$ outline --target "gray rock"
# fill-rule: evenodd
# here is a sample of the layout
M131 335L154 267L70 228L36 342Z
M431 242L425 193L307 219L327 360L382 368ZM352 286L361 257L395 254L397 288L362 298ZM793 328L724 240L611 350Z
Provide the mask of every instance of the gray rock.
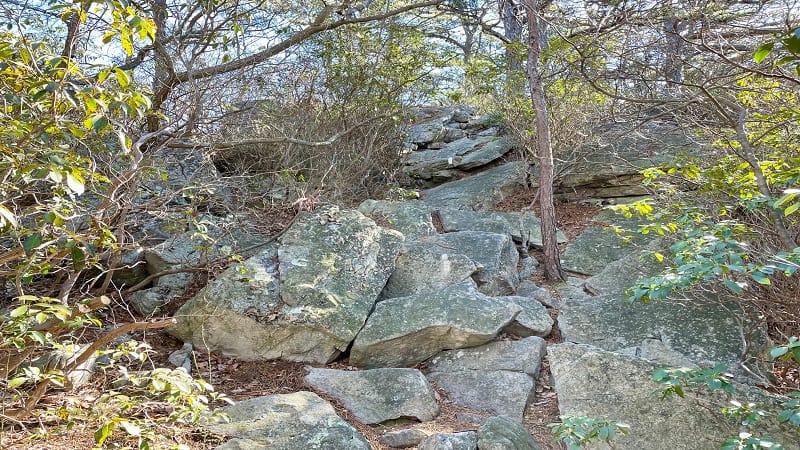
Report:
M213 432L231 436L235 439L216 448L226 450L267 448L279 450L311 449L318 450L341 449L371 449L369 443L350 425L338 416L332 406L314 393L302 391L297 393L265 396L242 401L222 409L232 420L228 423L219 423L207 426Z
M404 172L412 177L428 180L444 181L454 178L456 173L452 169L469 170L488 164L509 152L512 148L511 142L506 139L487 136L463 137L455 141L453 137L464 136L463 130L453 130L453 134L446 132L444 141L454 141L439 150L429 150L413 152L405 162Z
M202 348L206 348L244 359L282 359L327 363L345 350L361 328L394 267L394 261L402 243L402 237L398 232L384 229L356 211L328 207L300 216L283 236L278 249L269 249L237 266L231 267L183 306L176 315L178 322L170 331L180 338Z
M614 440L615 448L623 450L672 450L676 449L699 450L718 448L729 437L738 435L740 429L735 422L724 419L717 411L730 404L727 396L712 393L704 386L697 389L686 389L686 398L674 396L661 400L662 386L652 380L653 372L661 366L639 358L608 352L586 345L565 343L547 347L550 365L562 415L583 416L614 419L629 424L631 428L629 436L619 436ZM762 391L737 385L740 392L732 397L745 403L753 400L768 411L775 411L775 399ZM751 431L754 435L775 437L787 448L799 449L797 435L793 430L770 427L766 430L757 426ZM758 424L766 425L771 420L761 419Z
M428 374L428 379L446 392L450 401L454 404L463 407L486 412L494 415L507 417L521 422L526 408L534 393L534 378L524 373L499 370L490 371L476 370L465 370L456 372L433 372Z
M516 242L526 241L528 245L541 247L542 243L541 236L541 221L531 213L524 214L487 211L474 211L445 208L441 208L438 212L445 232L464 231L482 231L505 234L510 234ZM557 235L558 243L565 243L568 239L560 230Z
M161 312L161 308L166 305L172 300L182 294L182 290L171 289L167 287L154 287L137 291L128 296L127 301L132 306L135 311L145 317L149 317L157 314Z
M348 371L328 369L311 368L304 380L311 386L328 394L337 399L360 420L367 424L375 424L403 417L412 417L424 422L432 420L439 414L439 407L433 390L422 373L415 369L388 368L359 371Z
M517 273L517 267L519 255L511 238L506 234L502 234L473 231L454 232L421 238L421 242L435 245L453 252L463 254L479 264L482 268L476 276L479 290L487 295L493 296L502 295L510 295L515 292L519 281Z
M556 307L556 301L552 296L547 289L538 286L534 283L528 280L522 280L517 290L517 295L520 296L532 298L538 301L545 306L551 308Z
M442 350L478 346L491 340L522 311L516 304L502 302L486 296L476 290L473 283L461 283L433 293L384 300L378 304L354 342L350 354L350 364L361 367L398 367L411 366L427 359Z
M443 122L444 122L443 118L437 118L432 120L416 124L411 127L408 133L408 141L414 144L423 146L429 143L442 140L446 132Z
M504 331L521 337L536 336L545 337L549 335L552 330L554 322L547 311L544 305L532 298L517 296L494 297L499 300L515 304L521 307L522 311Z
M479 209L491 209L506 198L526 186L527 170L527 165L520 162L510 162L459 180L449 182L423 192L425 203L431 207L438 208L448 208L474 210Z
M144 255L144 249L140 247L133 250L123 252L120 262L120 266L114 270L112 279L115 285L120 288L124 286L131 287L143 280L148 276L147 266Z
M520 280L523 280L533 275L539 264L537 259L523 254L520 262L519 275Z
M429 436L426 432L421 430L412 428L393 431L389 431L383 434L380 439L381 444L391 448L409 448L418 446L422 440Z
M534 378L538 377L542 359L545 352L544 340L538 337L529 337L515 341L508 340L491 342L481 346L463 349L444 351L428 361L428 371L433 372L452 372L468 370L500 370L526 373Z
M406 244L397 257L395 270L390 277L381 295L382 299L401 297L438 291L447 286L468 280L479 272L483 268L467 256L444 246L429 242L412 242Z
M174 366L179 368L181 367L185 369L187 373L191 373L193 364L193 347L191 343L184 343L181 349L175 351L171 353L168 357L168 361Z
M504 417L491 417L477 430L478 444L478 450L541 450L540 446L536 442L533 437L520 423Z
M477 437L474 431L463 432L448 434L439 433L429 436L422 441L418 447L418 450L477 450Z
M645 249L631 253L616 261L610 263L600 272L585 281L585 289L595 295L603 295L608 294L623 295L627 289L633 286L638 280L656 275L662 271L665 266L657 261L651 249ZM647 246L656 248L659 246L651 244Z
M430 210L424 203L417 201L399 201L365 200L358 208L359 212L373 219L379 224L401 232L405 237L407 242L423 236L437 234L432 222Z
M737 364L746 347L741 336L751 336L750 351L757 351L764 343L757 337L763 334L758 323L744 325L747 329L742 329L742 317L746 316L736 302L725 302L695 295L691 298L657 301L646 304L639 302L629 305L619 296L590 297L579 300L568 299L562 302L559 317L559 324L564 341L593 345L611 351L640 346L645 340L659 340L664 347L680 354L697 364Z

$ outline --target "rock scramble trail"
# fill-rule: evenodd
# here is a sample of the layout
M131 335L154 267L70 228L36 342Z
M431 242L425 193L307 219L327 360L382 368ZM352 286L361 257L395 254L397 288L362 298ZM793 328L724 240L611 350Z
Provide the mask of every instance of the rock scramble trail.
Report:
M407 175L427 187L418 198L402 201L366 200L356 210L327 205L299 216L280 238L263 246L260 253L226 270L181 307L171 333L197 349L248 361L282 360L306 363L305 390L252 398L224 408L232 421L209 426L210 431L229 437L217 449L509 449L560 448L526 421L543 396L557 394L559 414L617 419L630 425L630 434L614 440L617 450L710 449L738 431L709 413L726 402L714 394L695 394L661 400L661 386L652 380L653 370L667 366L704 367L726 363L744 384L754 369L741 359L747 348L764 345L764 325L727 299L702 296L627 306L623 291L641 277L659 270L650 253L664 244L655 238L625 243L604 225L590 226L571 242L561 233L563 267L573 275L552 294L529 280L537 264L528 251L541 245L539 221L532 213L494 212L499 203L535 183L530 166L513 158L513 145L501 135L490 118L477 116L467 107L423 109L409 135L409 152L404 169ZM652 142L627 139L587 157L559 188L563 199L574 200L579 191L585 201L624 200L642 194L637 171L662 159ZM603 210L594 220L598 224L630 226L630 221ZM768 430L788 448L800 448L790 430ZM770 406L769 394L742 385L748 397ZM360 431L370 426L380 438L368 440ZM667 151L679 138L665 135L662 148ZM172 245L163 260L175 260L178 246ZM446 411L449 429L436 423ZM333 407L346 411L347 422Z

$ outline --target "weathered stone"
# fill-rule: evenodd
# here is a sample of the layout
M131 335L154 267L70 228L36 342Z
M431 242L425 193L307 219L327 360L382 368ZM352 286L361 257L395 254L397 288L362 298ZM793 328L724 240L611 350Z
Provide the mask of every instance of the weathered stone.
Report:
M643 341L654 339L662 342L665 348L686 356L690 360L698 364L737 363L748 344L751 351L757 351L763 344L762 324L742 320L746 315L736 303L703 297L698 294L682 300L672 299L647 303L638 302L628 305L621 296L588 297L581 300L567 299L561 303L559 324L564 341L593 345L611 351L640 346ZM741 336L751 336L750 342L745 343Z
M185 369L187 373L192 373L193 351L193 347L191 343L184 343L181 349L174 351L168 356L168 360L173 366Z
M542 450L536 442L531 434L527 432L521 423L509 419L504 417L491 417L477 430L478 446L478 450Z
M512 145L507 139L490 136L482 136L466 137L462 130L447 129L444 140L451 143L440 149L412 152L405 161L404 172L411 177L441 182L454 178L457 174L456 170L462 171L476 168L490 163L506 154L512 149ZM459 139L454 140L455 136L463 136Z
M586 290L596 295L603 295L608 294L621 295L640 279L652 276L662 271L665 267L654 257L653 250L647 249L633 252L616 261L609 263L603 270L586 280L585 285Z
M448 434L439 433L429 436L422 441L418 447L418 450L477 450L477 437L475 432L470 431Z
M405 417L412 417L422 421L432 420L439 414L439 407L433 390L422 373L415 369L390 368L356 371L310 368L310 372L305 378L306 382L313 387L326 393L337 399L360 420L367 424L376 424L389 420Z
M447 393L450 402L459 406L486 412L495 415L507 417L521 422L526 408L534 393L534 381L532 377L524 373L499 370L488 371L478 370L466 370L455 372L432 372L427 375L429 380L433 382Z
M406 448L415 447L419 445L421 441L427 437L429 434L422 430L412 428L393 431L389 431L383 434L380 439L381 444L391 448Z
M493 296L502 295L510 295L514 293L518 284L517 266L519 255L511 238L506 234L502 234L471 231L450 233L428 236L420 239L421 242L439 246L457 253L463 254L479 264L482 268L476 276L479 290L487 295Z
M549 335L552 330L554 322L547 311L544 305L532 298L517 296L494 297L499 300L515 304L522 308L522 312L515 318L513 322L506 327L504 331L521 337L536 336L545 337Z
M525 188L527 173L527 165L520 162L511 162L459 180L449 182L423 192L425 204L435 208L474 209L491 209L506 198L521 189Z
M400 297L437 291L447 286L468 280L481 270L481 266L467 256L449 248L429 242L413 242L406 244L397 257L395 270L390 277L381 295L382 299Z
M602 227L589 227L573 242L568 245L566 250L561 257L562 265L564 269L581 274L592 275L598 274L611 263L618 260L639 249L637 245L652 239L639 235L633 235L630 242L624 242L622 238L613 231Z
M115 269L113 273L112 280L118 288L127 287L131 287L143 280L148 276L147 266L144 255L144 249L140 247L136 249L124 252L121 257L120 266Z
M329 362L346 349L364 323L394 266L394 261L403 240L399 232L383 229L356 211L327 207L300 217L284 234L279 248L268 250L228 270L212 282L179 310L176 316L178 323L172 330L173 334L200 347L218 351L244 359L272 359L276 358L323 363Z
M297 393L272 395L245 400L222 409L232 420L228 423L219 423L207 426L213 432L232 436L234 439L216 448L225 450L242 449L260 449L267 448L281 450L311 449L316 450L343 449L372 449L367 441L350 425L338 416L332 406L314 393L302 391Z
M538 301L545 306L551 308L556 307L556 301L552 296L548 290L538 286L534 283L528 280L522 280L517 290L517 295L520 296L532 298Z
M182 294L184 290L177 290L164 287L152 287L154 288L145 289L132 293L127 299L128 303L132 306L135 311L145 317L149 317L156 314L160 313L162 307L166 305L173 299Z
M718 448L729 437L737 436L740 431L736 421L726 420L719 411L730 404L728 396L712 393L704 386L697 389L685 389L686 397L672 396L661 400L663 386L653 381L653 371L662 366L639 358L608 352L586 345L565 343L548 347L548 356L559 403L560 414L565 415L609 418L630 424L630 435L614 438L615 448L623 450L672 450L676 449L699 450ZM774 398L759 390L737 385L738 393L732 397L744 403L754 401L768 411L776 411ZM748 430L758 436L767 436L778 439L786 448L799 449L797 434L792 430L773 427L759 429L759 425ZM765 426L773 421L762 419L757 423Z
M524 253L520 262L518 271L520 280L524 280L534 274L539 264L537 259L529 256L525 253Z
M408 132L408 141L414 144L423 146L429 143L442 140L446 132L443 122L444 122L443 118L437 118L432 120L416 124L411 127Z
M396 367L411 366L427 359L442 350L477 346L492 340L522 309L515 304L499 301L478 292L472 283L467 282L447 287L439 292L384 300L378 304L353 344L350 355L350 364L361 367Z
M375 220L378 224L401 232L406 237L406 242L411 241L423 236L437 234L433 225L429 208L422 202L412 200L408 201L365 200L358 208L359 212Z
M501 370L525 373L535 378L538 377L542 359L545 352L544 340L538 337L528 337L517 341L495 341L481 346L442 352L428 361L428 371L433 372L447 373L468 370Z
M531 246L541 246L541 224L539 219L532 214L511 213L487 211L474 211L445 208L440 208L438 212L445 232L466 231L483 231L504 234L510 234L516 242L526 242ZM569 239L559 230L557 237L559 243L565 243Z

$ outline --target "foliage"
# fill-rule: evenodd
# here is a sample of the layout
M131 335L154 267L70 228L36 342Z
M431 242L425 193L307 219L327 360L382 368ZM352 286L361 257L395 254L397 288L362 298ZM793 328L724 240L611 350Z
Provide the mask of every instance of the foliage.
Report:
M761 63L765 60L773 53L777 58L774 62L777 67L784 66L793 68L797 75L800 76L800 28L796 28L779 37L774 41L767 42L759 47L754 54L754 59L756 63Z
M619 435L628 435L630 426L616 420L591 418L583 416L561 416L561 422L549 425L556 441L564 443L571 450L578 450L590 444L600 442L606 443L610 448L614 448L612 441Z

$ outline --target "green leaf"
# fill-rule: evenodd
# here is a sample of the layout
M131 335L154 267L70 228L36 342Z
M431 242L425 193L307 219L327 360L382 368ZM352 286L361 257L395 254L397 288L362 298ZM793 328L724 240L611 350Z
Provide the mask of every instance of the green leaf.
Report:
M765 285L769 285L771 284L771 280L766 276L760 272L754 272L749 276L755 281L760 284Z
M784 216L787 216L800 209L800 202L791 205L784 210Z
M98 445L102 445L108 438L111 434L113 430L114 426L114 422L108 422L101 427L94 433L94 437L95 441Z
M85 265L85 254L83 250L78 247L72 247L71 254L73 269L77 271L83 269Z
M770 42L763 45L759 47L756 51L754 55L754 59L756 63L760 63L764 61L768 55L772 52L774 46L774 42Z
M69 189L78 195L82 195L85 190L84 181L80 175L76 173L69 173L69 171L66 175L66 182Z
M131 81L130 75L125 71L116 67L114 70L116 79L118 83L121 88L125 88L129 86Z
M26 254L30 254L41 245L42 241L42 237L39 233L35 233L28 236L23 243L23 248Z
M27 305L21 305L10 312L9 315L10 318L16 318L20 317L24 315L28 312L29 306Z
M725 284L728 289L735 293L740 294L744 292L744 291L741 285L731 280L725 280Z
M770 356L773 358L778 358L788 353L789 349L787 346L779 346L779 347L772 348L770 352Z
M13 389L20 386L26 382L28 378L24 377L18 377L8 381L6 388L7 389Z

